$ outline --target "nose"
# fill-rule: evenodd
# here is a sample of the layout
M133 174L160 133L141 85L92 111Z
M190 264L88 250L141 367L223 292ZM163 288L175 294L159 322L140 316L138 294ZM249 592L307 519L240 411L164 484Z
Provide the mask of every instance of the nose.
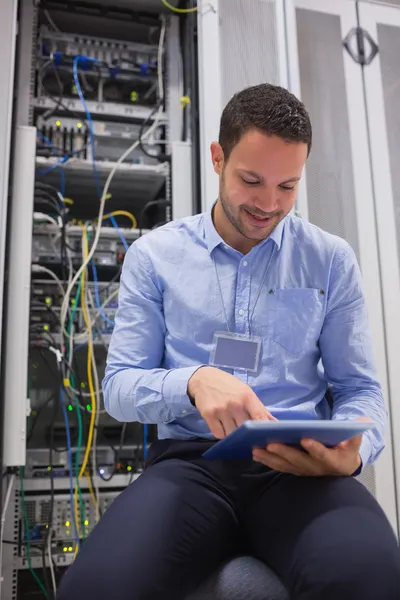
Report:
M256 203L257 208L264 213L272 213L277 210L279 205L278 192L275 188L265 188L262 193L259 197Z

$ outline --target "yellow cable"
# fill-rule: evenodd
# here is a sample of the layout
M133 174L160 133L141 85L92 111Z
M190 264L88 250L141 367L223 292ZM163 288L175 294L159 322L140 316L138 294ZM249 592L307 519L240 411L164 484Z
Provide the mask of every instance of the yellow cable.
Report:
M88 343L87 366L88 382L92 405L91 416L89 428L88 439L84 457L80 472L78 476L78 484L86 470L92 445L94 430L96 410L96 400L92 376L92 368L91 359L93 351L93 345L92 328L90 320L87 313L86 302L85 287L86 269L82 270L81 287L82 310L85 323L88 333ZM83 226L82 231L82 238L83 258L85 262L88 255L88 249L87 230L86 226ZM78 495L78 485L76 485L74 491L74 506L76 523L78 523L77 503ZM75 547L74 560L78 552L78 542Z
M184 14L192 13L198 10L198 8L197 6L189 9L180 9L173 6L166 0L161 0L164 5L172 11L177 13Z
M125 216L129 218L131 220L132 224L132 228L137 228L137 221L134 215L131 213L127 211L123 210L117 210L103 216L103 220L107 219L111 216Z
M89 490L95 509L97 509L97 503L96 496L95 496L91 480L88 469L87 471L86 469L85 473L88 483Z

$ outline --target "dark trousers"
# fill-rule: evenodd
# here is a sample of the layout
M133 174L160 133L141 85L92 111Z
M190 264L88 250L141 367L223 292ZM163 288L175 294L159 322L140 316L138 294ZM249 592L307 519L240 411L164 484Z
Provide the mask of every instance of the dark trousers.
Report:
M252 461L213 461L201 458L201 454L209 446L209 442L161 440L151 446L146 471L117 498L101 519L63 579L57 600L182 600L218 567L221 562L239 553L253 555L268 564L280 577L294 600L400 600L400 553L395 536L379 505L363 485L351 478L304 478L276 473Z

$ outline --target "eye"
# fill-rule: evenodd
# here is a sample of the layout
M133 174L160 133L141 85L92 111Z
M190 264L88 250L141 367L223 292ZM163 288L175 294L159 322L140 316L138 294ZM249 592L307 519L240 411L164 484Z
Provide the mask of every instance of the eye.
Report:
M259 181L249 180L244 179L246 178L241 177L242 180L244 184L248 185L249 186L259 185Z
M295 186L291 186L282 185L278 186L283 190L292 191L295 189Z

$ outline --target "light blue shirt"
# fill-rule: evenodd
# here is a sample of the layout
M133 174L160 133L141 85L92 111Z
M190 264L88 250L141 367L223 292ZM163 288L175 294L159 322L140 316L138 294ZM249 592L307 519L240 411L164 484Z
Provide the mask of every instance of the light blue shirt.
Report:
M225 244L213 225L211 213L208 212L168 224L140 238L128 250L123 267L115 328L112 336L103 386L106 410L117 420L157 424L159 438L213 438L207 425L187 396L187 382L199 366L209 364L215 331L228 331L215 268L216 263L230 331L260 336L263 340L258 373L227 370L249 385L277 419L290 417L348 419L368 416L378 424L377 428L364 434L360 453L364 465L375 460L384 447L383 432L387 414L373 361L370 333L360 273L354 253L348 243L290 214L278 225L269 238L257 245L245 256ZM331 384L334 401L332 415L325 399L327 383ZM270 256L271 261L252 319L249 323Z

